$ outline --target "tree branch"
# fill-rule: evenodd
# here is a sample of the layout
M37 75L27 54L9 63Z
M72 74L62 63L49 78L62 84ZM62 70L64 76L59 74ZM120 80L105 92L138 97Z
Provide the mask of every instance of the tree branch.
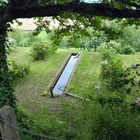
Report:
M80 3L71 2L67 3L54 5L49 5L34 7L19 8L13 7L5 8L2 12L0 9L0 28L2 28L6 22L13 20L11 19L22 18L40 17L51 16L56 16L62 13L63 12L69 11L78 13L84 16L100 16L116 18L140 18L140 10L122 9L113 8L113 7L100 3L93 4L89 3Z
M1 29L5 26L7 22L14 20L13 19L11 11L9 7L11 6L7 5L6 7L2 7L0 10L0 29Z
M67 25L62 21L60 21L62 20L58 18L60 17L55 16L55 18L62 26L66 27L70 27L71 26Z
M80 3L65 3L67 4L49 5L39 7L27 8L17 8L13 9L12 14L13 12L13 18L25 18L36 17L51 16L55 16L61 14L62 12L69 11L75 12L85 16L87 15L96 16L100 16L116 18L140 18L140 10L121 9L119 9L107 6L103 4L98 4Z
M133 7L140 8L140 3L138 4L130 2L127 0L116 0L123 4L125 4Z

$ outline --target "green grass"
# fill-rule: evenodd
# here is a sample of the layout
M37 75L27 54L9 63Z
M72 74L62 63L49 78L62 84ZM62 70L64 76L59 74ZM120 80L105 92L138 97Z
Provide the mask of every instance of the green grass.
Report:
M66 60L67 57L69 53L68 51L60 51L58 50L55 55L53 55L45 60L46 61L32 61L29 54L30 48L18 48L17 50L10 55L10 60L16 60L21 63L30 63L30 74L21 82L15 87L15 91L19 101L23 104L25 108L29 109L31 111L35 112L35 110L39 110L37 108L38 104L39 106L44 108L44 104L42 104L42 100L45 99L40 95L47 93L48 93L49 87L54 78L57 74L59 72L60 68ZM14 54L15 52L15 56ZM16 59L17 58L19 59Z
M48 92L50 84L56 76L62 66L68 57L69 56L67 55L76 50L58 50L55 55L53 55L45 60L46 61L32 61L30 54L30 48L18 48L12 52L9 57L9 61L14 60L18 62L19 63L29 63L30 65L30 74L16 85L15 88L15 93L17 97L18 101L18 105L22 106L26 111L25 111L28 116L35 122L34 126L31 126L34 131L37 131L42 132L45 134L49 134L54 136L65 137L65 135L72 135L70 134L74 132L70 132L71 124L68 119L63 118L63 112L69 112L67 111L73 112L69 110L70 106L76 104L77 100L69 97L52 98L50 97L50 93ZM45 92L46 96L42 96Z
M138 53L127 55L120 55L121 58L124 63L124 64L126 67L130 67L132 64L136 64L139 63L140 65L140 52L136 52Z
M86 52L82 52L81 57L81 58L74 73L68 86L68 92L79 95L85 97L87 97L95 93L93 88L99 81L100 69L101 59L101 55L98 53L88 52L84 51ZM120 55L121 58L123 62L125 67L131 67L132 64L136 64L139 63L140 65L140 53L134 53L136 54L126 55Z
M30 65L30 69L31 71L29 75L18 83L15 87L15 93L17 97L18 101L18 105L22 106L26 111L27 115L35 122L31 127L34 131L42 132L42 133L51 135L67 139L82 140L90 140L92 136L92 116L97 108L91 104L75 99L71 97L64 96L57 98L51 98L48 91L51 83L59 71L61 66L63 65L70 52L74 52L77 50L63 50L59 49L55 54L48 58L44 61L32 61L30 54L30 48L18 48L9 54L9 61L14 60L18 61L18 63L26 63ZM85 51L81 51L81 55L79 61L71 79L69 82L67 90L71 93L79 95L84 97L88 97L94 93L93 86L100 81L98 80L100 73L100 68L101 58L100 54L92 52ZM140 53L129 55L120 55L124 62L128 66L134 63L140 63L139 60ZM42 94L46 94L46 96L42 96Z
M19 48L13 48L11 51L9 57L8 55L8 59L9 61L14 60L18 63L26 64L30 63L31 57L30 52L31 48L27 48L26 46L26 48L22 47L17 47Z
M100 68L101 58L100 54L91 52L87 52L85 51L86 52L81 52L81 54L79 62L75 71L70 82L68 87L68 91L71 93L80 95L86 97L94 93L92 89L94 85L97 81L99 77L100 72Z

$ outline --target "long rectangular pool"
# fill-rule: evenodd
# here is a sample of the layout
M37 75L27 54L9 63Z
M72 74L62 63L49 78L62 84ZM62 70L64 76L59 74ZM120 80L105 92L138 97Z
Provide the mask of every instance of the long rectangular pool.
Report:
M55 84L52 90L54 96L62 95L64 91L70 77L73 71L77 61L78 61L79 57L80 54L78 53L74 53L73 55L72 53L66 65L65 66L65 67L62 72L59 78Z

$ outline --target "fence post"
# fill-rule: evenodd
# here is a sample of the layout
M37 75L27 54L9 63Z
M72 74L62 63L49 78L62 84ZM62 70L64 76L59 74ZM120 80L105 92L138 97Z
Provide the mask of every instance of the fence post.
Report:
M9 106L4 106L4 107L0 109L0 131L2 139L3 140L20 140L19 134L17 128L16 130L17 124L15 112L13 108Z

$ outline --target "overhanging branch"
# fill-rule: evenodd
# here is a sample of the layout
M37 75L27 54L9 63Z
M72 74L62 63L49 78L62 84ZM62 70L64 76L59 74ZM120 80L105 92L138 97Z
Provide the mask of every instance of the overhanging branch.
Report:
M140 2L139 4L131 2L127 0L116 0L123 4L125 4L136 8L140 8Z
M81 14L85 16L87 15L94 16L100 16L116 18L140 18L140 10L123 9L119 9L111 7L107 5L99 3L98 4L82 3L72 3L72 2L70 3L61 4L55 5L48 5L39 7L27 8L21 8L13 9L13 18L28 18L33 17L50 16L56 16L62 13L63 12L68 11L75 12Z
M10 21L13 19L20 18L24 18L39 17L52 16L56 16L62 13L63 12L69 11L78 13L85 16L100 16L116 18L140 18L140 10L123 9L119 9L100 3L93 4L87 3L81 3L69 2L69 3L53 5L49 5L34 7L19 8L13 7L5 8L5 11L2 12L2 14L0 10L0 29L3 25L3 17L5 16L5 21L5 22ZM5 14L7 15L6 17Z

